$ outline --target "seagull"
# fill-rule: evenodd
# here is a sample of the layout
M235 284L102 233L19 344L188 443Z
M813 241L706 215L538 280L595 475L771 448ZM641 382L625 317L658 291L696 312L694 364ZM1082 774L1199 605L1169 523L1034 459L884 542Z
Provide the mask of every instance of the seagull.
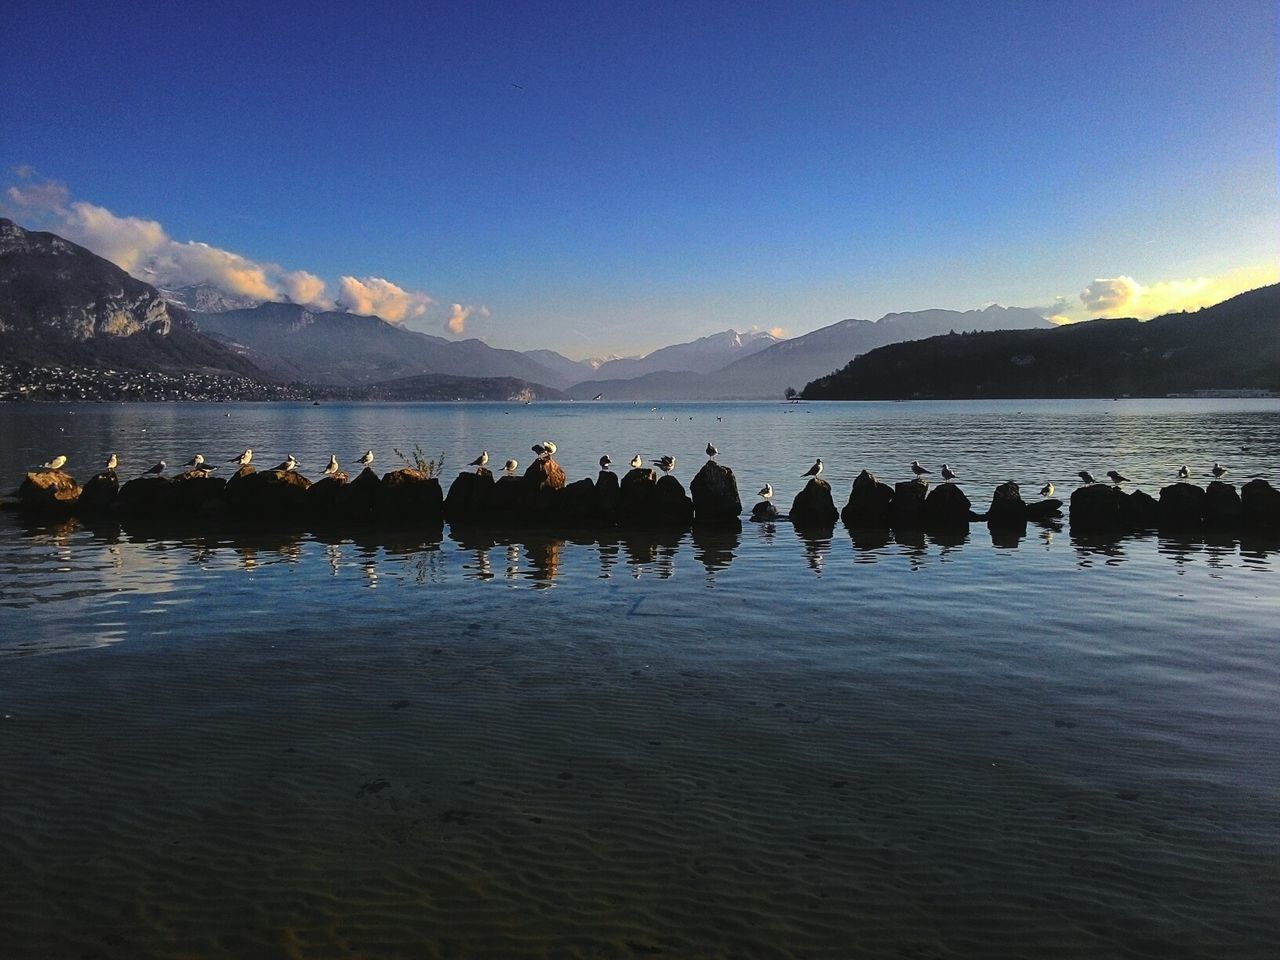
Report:
M918 460L913 460L910 467L913 473L918 477L925 475L930 475L931 471L923 467Z
M766 482L757 495L767 501L773 497L773 490L772 485Z
M594 401L598 401L602 399L604 395L603 393L597 393L593 398Z
M603 471L608 471L612 463L611 457L607 454L600 457L599 462L600 469Z
M67 463L68 459L66 455L58 455L41 465L43 469L52 470L60 470Z
M1043 486L1039 492L1039 495L1043 497L1053 497L1055 488L1053 483L1050 481Z
M636 469L641 468L644 462L643 458L638 453L629 461L631 468Z
M113 472L118 468L119 463L117 454L112 453L108 459L105 468L106 471Z
M508 459L504 465L504 469L508 475L513 475L519 465L517 459Z
M1078 473L1079 478L1086 484L1092 484L1097 482L1091 473L1085 470L1083 470Z
M820 476L824 468L823 461L819 457L808 471L801 475L803 477L811 477L816 478Z
M553 441L547 440L543 440L543 446L547 456L552 457L557 451L557 446Z
M545 445L542 443L535 443L531 448L535 455L540 459L547 455L547 451Z
M489 461L489 455L486 449L468 465L480 468L486 466Z
M252 448L246 448L241 455L228 461L230 463L236 464L242 467L249 465L252 459L253 453Z
M368 450L357 460L357 464L363 467L370 467L374 461L374 455L372 450Z
M323 476L332 476L339 472L339 462L335 454L331 454L330 460L323 471Z
M166 468L166 461L161 460L144 472L144 475L159 475L163 473Z
M202 454L197 453L182 466L198 469L213 469L210 467L204 467L205 459Z
M1222 467L1216 460L1210 472L1217 479L1219 479L1227 474L1227 468Z
M945 482L950 482L957 479L957 475L951 469L947 463L942 463L940 470L940 475Z
M274 470L288 473L297 470L298 462L292 454L288 454L286 459L274 468Z
M1189 479L1191 475L1189 468L1185 463L1179 469L1177 473L1178 479L1184 481Z
M657 461L659 467L665 475L675 469L676 464L676 460L673 456L665 455Z
M705 451L708 457L713 459L717 456L718 452L717 448L709 441Z
M1114 484L1118 485L1122 483L1127 482L1127 478L1115 470L1109 470L1106 475Z

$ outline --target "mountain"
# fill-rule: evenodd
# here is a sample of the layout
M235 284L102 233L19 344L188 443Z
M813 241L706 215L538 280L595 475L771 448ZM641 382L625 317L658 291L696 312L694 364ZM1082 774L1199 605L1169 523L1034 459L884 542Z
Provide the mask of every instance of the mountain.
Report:
M440 374L427 374L376 383L366 388L357 388L359 398L383 401L436 401L469 400L505 401L562 400L568 399L562 392L520 379L507 377L489 378L465 377Z
M1193 313L1170 314L1144 322L1133 319L1100 319L1042 330L1024 330L951 335L883 347L855 359L839 371L809 383L802 392L805 399L1001 398L1155 396L1199 390L1232 389L1280 389L1280 284L1257 289Z
M554 385L558 387L564 387L579 382L585 378L593 376L598 368L609 360L618 359L613 357L601 359L595 358L578 361L572 360L555 351L543 349L522 352L525 356L550 370L559 378Z
M452 341L399 327L378 318L337 311L312 311L300 305L287 303L264 303L254 308L193 315L201 331L217 338L278 378L327 385L359 385L425 374L440 374L486 378L511 377L537 384L564 382L553 371L517 351L495 349L477 339Z
M95 254L50 232L28 231L9 220L0 218L0 357L6 361L51 366L114 367L171 373L178 372L223 373L260 379L262 373L247 360L201 334L183 308L166 302L157 290Z
M888 343L920 339L955 330L986 330L1051 326L1037 310L994 305L981 310L959 311L936 309L914 312L888 314L875 322L849 318L799 337L778 342L708 373L652 373L626 381L606 381L596 377L571 387L567 392L576 399L587 399L599 393L616 400L699 399L780 399L788 386L800 387L848 359Z
M160 292L168 302L176 304L191 312L217 313L240 309L250 309L260 304L261 300L248 296L229 294L213 284L205 282L174 289L159 288Z
M723 332L703 337L693 341L665 347L639 358L618 358L600 364L591 379L597 381L632 379L661 371L707 373L717 370L737 360L766 349L781 341L769 333L758 331L742 333L730 329Z

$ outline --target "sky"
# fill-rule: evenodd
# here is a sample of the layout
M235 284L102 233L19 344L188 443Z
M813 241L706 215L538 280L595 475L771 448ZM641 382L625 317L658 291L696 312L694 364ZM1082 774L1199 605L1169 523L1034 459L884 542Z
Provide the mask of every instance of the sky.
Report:
M45 3L7 3L0 40L0 215L68 236L152 282L207 280L244 295L351 308L444 337L476 336L497 347L555 349L573 357L636 354L733 327L799 335L842 319L937 307L1030 306L1063 320L1193 309L1280 277L1280 202L1277 195L1278 10L1273 0L1100 2L587 3Z

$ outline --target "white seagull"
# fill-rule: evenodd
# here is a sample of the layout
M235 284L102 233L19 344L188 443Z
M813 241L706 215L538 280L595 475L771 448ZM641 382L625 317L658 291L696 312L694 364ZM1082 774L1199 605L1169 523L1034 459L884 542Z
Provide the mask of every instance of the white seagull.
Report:
M1053 482L1047 482L1039 491L1040 496L1045 497L1053 497L1055 489Z
M766 482L757 495L766 501L772 498L774 494L771 484Z
M713 459L717 456L718 452L717 448L709 441L706 447L706 453L708 457Z
M1219 479L1227 474L1227 468L1222 467L1216 460L1210 472L1214 477L1215 479Z
M630 461L630 468L637 469L641 468L644 462L643 458L637 453Z
M144 472L144 475L159 475L163 473L166 468L166 463L163 459Z
M931 475L931 471L923 467L918 460L913 460L910 468L914 474L918 477L926 475Z
M508 459L504 465L504 469L508 475L513 475L519 465L517 459Z
M339 472L339 462L335 454L332 453L328 463L323 471L323 476L332 476Z
M612 461L610 456L607 454L600 457L599 462L600 469L603 471L607 471L611 468Z
M823 471L824 467L823 461L819 457L807 472L801 475L803 477L811 477L816 478L820 476Z
M362 467L370 467L374 461L374 455L372 450L368 450L357 460L357 464Z
M68 459L66 455L58 455L41 465L43 469L52 470L60 470L67 463Z
M673 456L665 455L658 460L657 464L664 474L667 474L674 470L676 464L676 460Z
M486 466L489 461L489 455L487 450L485 450L468 465L472 466L478 468L478 469Z
M287 472L295 472L298 466L298 462L293 454L289 454L284 461L283 461L273 469L277 471Z
M950 468L948 464L942 463L940 470L940 474L945 483L953 481L958 478L954 471Z
M253 452L251 448L246 448L241 455L228 461L230 463L236 464L241 467L249 465L252 462Z
M1185 463L1179 469L1177 473L1177 479L1184 481L1189 479L1191 475L1189 468Z
M117 453L112 453L108 459L105 468L106 471L113 472L117 469L119 464Z
M547 457L552 457L557 451L557 446L553 441L547 440L543 440L543 447Z

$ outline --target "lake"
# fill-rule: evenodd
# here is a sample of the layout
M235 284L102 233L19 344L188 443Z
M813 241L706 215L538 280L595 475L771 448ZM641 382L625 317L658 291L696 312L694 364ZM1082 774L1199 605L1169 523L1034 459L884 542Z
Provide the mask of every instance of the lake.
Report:
M275 528L167 538L110 524L0 519L0 957L389 957L1274 958L1280 945L1280 542L1260 538L1076 537L1065 522L1006 539L974 523L967 536L800 534L787 524L743 524L742 531L629 534L570 531L323 534ZM221 463L250 445L266 466L293 452L313 478L334 451L346 465L371 448L382 471L402 465L393 450L445 456L445 486L480 450L529 463L532 442L553 438L570 481L595 474L597 458L674 455L686 487L711 440L736 473L745 509L767 480L784 512L817 456L841 506L864 466L889 483L909 478L908 463L950 464L979 511L1005 479L1032 493L1050 479L1067 499L1077 471L1117 469L1154 496L1186 461L1201 485L1218 459L1234 481L1280 478L1280 400L932 403L11 405L0 407L0 490L55 453L82 482L118 451L123 481L162 458L176 466L198 451Z

